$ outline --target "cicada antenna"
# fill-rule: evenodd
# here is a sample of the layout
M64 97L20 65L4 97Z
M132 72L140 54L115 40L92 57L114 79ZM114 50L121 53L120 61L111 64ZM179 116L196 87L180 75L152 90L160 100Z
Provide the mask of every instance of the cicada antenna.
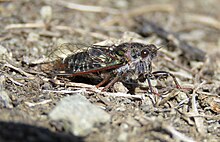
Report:
M161 49L162 48L164 48L168 45L160 45L157 49L157 51Z
M157 51L161 49L162 48L164 47L162 46L161 46L156 49Z

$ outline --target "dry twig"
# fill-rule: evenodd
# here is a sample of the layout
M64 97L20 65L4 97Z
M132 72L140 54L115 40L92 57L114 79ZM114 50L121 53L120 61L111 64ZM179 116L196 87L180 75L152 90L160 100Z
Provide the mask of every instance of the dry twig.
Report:
M72 93L80 93L85 92L85 89L82 89L78 90L41 90L45 93L52 93L50 92L57 93L65 93L63 94Z
M154 4L150 5L146 4L148 5L144 5L140 7L135 8L129 11L125 11L116 16L112 18L108 21L106 21L100 24L104 27L110 26L117 23L119 23L124 19L121 17L128 17L130 18L144 14L152 12L162 11L163 12L174 12L175 10L173 6L169 4Z
M78 28L74 28L67 26L57 25L59 26L51 26L54 28L58 30L65 31L69 31L67 32L73 33L75 32L83 35L87 35L88 34L93 37L98 39L105 40L109 38L109 37L103 34L95 32L90 32L83 29ZM6 30L19 29L23 28L21 29L30 28L46 28L46 25L43 23L27 23L23 24L11 24L6 26L5 29ZM60 36L56 34L58 33L56 33L52 35L51 32L49 36L58 36ZM1 38L0 40L1 42ZM48 34L47 35L48 37Z
M117 92L117 93L104 92L100 93L106 95L104 96L118 97L132 98L136 99L145 100L145 95L144 94L142 95L132 95L130 94Z
M42 105L52 102L52 100L50 99L48 100L44 100L41 102L34 103L28 102L23 102L30 107L33 107L38 105Z
M70 9L81 11L86 12L90 12L103 13L116 14L120 12L116 9L105 7L98 6L88 5L84 5L71 2L69 2L61 0L45 0L49 3L52 3L50 2L57 4L61 6L63 6Z
M150 35L148 34L155 34L159 37L167 41L169 41L169 45L170 44L175 47L181 49L184 54L185 57L191 60L193 60L204 61L206 53L198 48L192 46L185 41L180 38L179 35L176 34L166 30L160 26L148 20L144 19L137 19L137 21L140 25L137 27L136 28L137 33L145 37Z
M180 140L178 141L191 142L195 142L193 139L186 136L174 129L175 128L170 125L166 125L168 126L164 126L165 130L171 133L175 139Z
M8 67L18 72L23 75L24 75L29 78L33 78L35 76L24 71L20 68L18 68L8 63L7 63L2 66L4 67Z
M168 101L172 98L176 96L181 92L179 91L174 90L173 92L169 94L166 98L162 99L158 104L158 106L163 105L166 103L168 102L166 101Z
M196 93L197 90L203 86L201 85L203 85L207 82L205 81L204 81L196 87L193 91L192 100L191 99L192 105L192 113L195 115L199 115L199 114L196 103L196 98L195 98L197 94ZM196 126L196 127L198 131L201 135L204 135L206 132L205 128L203 124L203 119L198 117L194 117L195 122Z
M22 24L11 24L6 26L5 29L6 30L14 29L29 28L45 28L45 24L43 23L26 23Z
M186 14L185 13L185 17L187 21L195 22L203 24L217 29L220 30L220 21L212 17L203 15L199 15L190 13Z
M9 75L5 74L6 77L13 83L19 86L23 86L25 85L15 80L11 77Z
M43 90L43 92L49 92L62 93L66 94L64 93L73 93L84 92L93 93L97 93L101 95L114 97L122 97L138 99L143 100L145 99L145 95L134 95L123 93L118 92L116 93L105 92L101 92L101 90L97 88L93 85L86 84L82 83L66 82L65 83L60 81L61 80L54 79L52 80L47 78L43 78L44 81L51 81L57 85L67 86L70 87L75 87L73 88L78 90L72 90L74 91L70 90Z

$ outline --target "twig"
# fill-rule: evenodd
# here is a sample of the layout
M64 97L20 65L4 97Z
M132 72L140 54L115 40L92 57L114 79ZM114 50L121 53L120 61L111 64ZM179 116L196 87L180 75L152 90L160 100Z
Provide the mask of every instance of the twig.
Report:
M11 77L10 76L5 74L8 79L15 84L19 86L23 86L25 85L15 80Z
M23 102L30 107L33 107L37 105L42 105L46 104L50 102L52 102L52 100L50 98L49 100L45 100L41 102L35 103L27 102Z
M135 8L129 11L125 11L120 14L115 16L116 17L111 18L111 20L101 23L101 25L105 27L110 26L116 23L120 23L121 22L123 18L121 17L128 17L130 18L138 16L144 14L152 12L160 11L165 12L174 12L175 10L173 6L168 4L153 4L151 5L144 5L140 7Z
M179 91L174 90L173 92L169 94L166 98L162 99L158 104L158 106L161 105L163 105L172 98L176 96L181 92Z
M212 93L200 91L196 91L197 94L202 94L203 95L210 96L217 97L217 95L215 95Z
M187 20L188 21L194 22L201 23L203 24L217 29L220 30L220 21L212 17L207 16L203 15L199 15L190 13L187 13L186 15L185 13L185 17Z
M211 115L195 115L190 113L186 114L189 116L187 117L199 117L211 119L214 119L215 116ZM217 120L220 120L220 117L218 116L216 116Z
M137 34L138 33L145 37L148 36L150 35L148 34L155 34L161 38L165 40L170 42L171 45L177 48L180 48L184 54L185 57L191 60L205 61L205 52L203 51L198 48L194 47L190 45L185 41L180 39L180 38L177 34L170 32L167 31L161 27L154 23L145 19L137 19L137 23L141 24L136 27Z
M193 79L193 75L189 73L188 74L183 72L177 71L170 71L170 74L171 72L174 76L179 77L181 77L189 79Z
M83 35L88 34L91 36L96 38L99 39L105 40L109 38L109 37L103 34L94 32L89 32L83 29L78 28L74 28L67 26L57 25L59 26L56 26L52 27L58 30L65 31L67 31L71 33L75 32ZM16 29L25 28L23 29L28 28L45 28L45 24L43 23L27 23L23 24L11 24L6 26L5 29L6 30ZM60 35L56 35L54 36L58 36ZM1 42L1 38L0 40Z
M174 127L161 120L149 119L151 120L147 119L148 120L149 120L148 124L150 127L151 132L153 130L157 130L158 132L158 130L162 132L170 133L174 139L176 141L191 142L195 142L192 138L188 137L181 133L176 130L175 129Z
M8 39L12 38L11 35L5 35L7 36L0 37L0 42Z
M176 111L180 114L181 114L181 118L186 121L189 125L193 126L195 124L194 121L191 120L190 117L187 112L183 111L185 112L180 111L179 109L175 108Z
M57 1L51 0L47 0L48 2L49 3L54 2L54 3L67 8L76 10L86 12L91 12L102 13L117 14L120 12L116 9L106 7L96 6L88 5L76 4L78 3L69 2L61 0L55 0Z
M19 68L16 67L8 63L7 63L2 66L4 67L8 67L20 73L21 74L26 76L27 77L32 78L35 76L33 75L28 73Z
M169 125L166 126L164 126L165 130L169 132L173 135L173 137L181 141L188 142L196 142L191 138L186 136L174 129L175 128Z
M44 77L42 77L43 80L49 82L51 82L57 85L65 86L74 87L82 88L86 88L94 92L100 92L102 91L98 89L98 87L97 89L95 85L91 85L83 83L79 83L69 82L61 82L60 80L56 79L51 79Z
M10 2L14 0L0 0L0 4L2 2Z
M82 89L78 90L41 90L45 93L51 93L49 92L58 93L65 93L63 94L72 93L80 93L85 92L85 89Z
M192 106L192 113L195 115L199 115L199 114L196 103L196 92L199 88L207 82L205 81L204 81L196 87L193 91L192 100L191 98ZM203 124L203 120L202 118L194 117L195 122L196 126L196 127L198 131L201 135L204 135L206 132L205 128Z
M187 102L189 102L189 98L187 98L179 102L177 106L175 107L177 108L183 104Z
M105 92L101 92L101 94L103 94L107 96L118 97L134 98L135 99L145 100L145 95L144 94L142 95L134 95L123 93L118 92L116 93Z
M6 30L14 29L27 28L44 28L45 26L45 24L43 23L26 23L24 24L11 24L6 26L5 29Z
M140 7L135 8L127 12L122 13L125 14L126 14L130 17L134 17L137 16L151 12L159 11L164 12L168 12L170 13L175 11L174 6L170 4L151 4L153 5L146 4L148 5L144 5Z
M85 92L83 91L88 92L99 93L101 95L115 97L122 97L138 99L144 100L145 98L145 96L143 95L134 95L123 93L118 92L116 93L105 92L101 92L101 90L97 88L93 85L92 85L81 83L67 82L63 83L59 80L55 79L57 80L52 79L54 80L47 79L49 78L45 78L42 80L47 81L51 81L57 85L60 85L72 87L79 87L74 89L80 89L78 90L73 90L75 91L67 90L43 90L43 92L47 92L64 93L72 93ZM84 89L86 90L82 90L82 88Z
M78 87L74 89L80 89L78 90L71 91L69 90L63 90L59 91L51 90L44 90L42 91L48 92L65 93L71 93L82 92L84 91L89 92L98 93L105 96L119 97L123 97L134 98L143 100L145 99L145 95L134 95L123 93L118 92L116 93L105 92L101 92L101 90L103 87L96 88L96 86L95 85L91 85L83 83L66 82L65 83L60 81L61 80L56 79L52 79L46 78L44 76L43 80L48 82L48 81L52 82L57 85L67 86L72 87ZM83 87L86 90L82 90Z

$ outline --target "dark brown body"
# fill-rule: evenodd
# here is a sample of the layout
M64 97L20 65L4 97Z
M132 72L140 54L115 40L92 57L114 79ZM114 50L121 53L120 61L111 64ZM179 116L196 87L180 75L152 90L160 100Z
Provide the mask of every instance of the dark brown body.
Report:
M147 79L152 92L152 88L150 82L150 76L155 75L153 76L158 76L156 72L152 74L151 62L154 57L156 57L158 48L152 44L148 44L148 45L140 43L134 42L129 43L123 43L119 45L105 46L100 46L94 45L84 50L80 50L80 52L73 52L64 58L60 58L53 62L51 71L56 75L61 76L74 77L79 76L91 78L102 79L104 80L96 86L98 87L102 85L111 80L109 84L103 89L106 90L113 84L117 81L122 79L126 81L131 79L134 80L145 80ZM159 72L162 76L166 76L167 72ZM71 46L67 43L68 47Z

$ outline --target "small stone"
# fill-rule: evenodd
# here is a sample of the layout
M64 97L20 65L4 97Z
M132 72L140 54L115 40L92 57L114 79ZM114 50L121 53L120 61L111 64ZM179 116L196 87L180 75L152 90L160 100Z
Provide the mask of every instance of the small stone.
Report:
M193 68L196 69L201 68L204 64L204 62L192 61L190 63Z
M127 8L128 6L128 1L124 0L119 0L115 1L116 6L119 8Z
M1 60L10 59L12 58L12 53L9 53L5 47L1 45L0 46L0 58Z
M59 104L50 112L49 116L52 120L66 122L66 124L70 124L66 126L68 130L70 130L74 135L79 136L85 136L92 132L94 126L98 124L110 122L110 115L103 110L92 104L83 96L79 94L75 94L77 95L70 96L63 98Z
M52 19L52 8L49 6L43 6L40 11L40 13L42 18L45 22L46 23L50 22Z
M13 108L12 102L6 91L0 91L0 107L9 108Z
M127 93L129 90L124 86L122 82L116 82L113 86L114 90L117 92Z
M28 34L28 36L27 41L31 42L35 42L39 41L39 36L40 38L39 34L32 32Z
M118 137L117 140L119 142L127 142L128 138L128 133L126 132L121 132Z
M180 102L184 100L188 99L188 95L187 97L186 93L182 92L179 92L176 98L178 102ZM186 103L187 103L187 102L186 101Z

